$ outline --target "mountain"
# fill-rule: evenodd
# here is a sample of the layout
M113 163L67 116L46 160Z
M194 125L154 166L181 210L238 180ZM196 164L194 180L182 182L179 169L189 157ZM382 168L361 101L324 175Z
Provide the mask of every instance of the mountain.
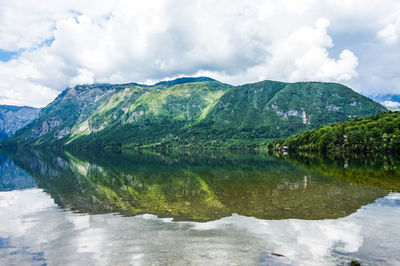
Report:
M333 151L342 150L355 151L392 152L394 153L400 151L400 112L389 112L371 116L366 118L359 118L344 122L336 123L322 127L316 130L309 131L293 136L282 142L279 141L275 144L277 149L287 146L289 150L316 151Z
M16 106L0 105L0 141L8 138L11 136L19 129L30 123L33 120L39 116L40 109L36 108L23 106L23 107Z
M173 146L177 145L216 146L239 146L265 143L271 139L290 136L295 133L330 123L347 120L356 117L362 117L386 111L386 108L340 84L313 82L287 83L272 81L266 81L238 86L231 86L206 77L184 78L158 83L151 86L134 83L113 85L109 84L81 85L66 89L50 104L42 110L39 118L18 132L15 137L5 143L5 145L65 145L78 148L107 147L133 147L155 145Z

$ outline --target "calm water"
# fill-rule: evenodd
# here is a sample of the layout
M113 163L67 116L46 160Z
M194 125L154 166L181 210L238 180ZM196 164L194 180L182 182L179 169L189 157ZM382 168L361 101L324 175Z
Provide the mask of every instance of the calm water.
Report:
M391 157L377 156L340 155L327 158L313 155L277 156L252 152L149 151L118 154L52 152L46 151L1 151L0 160L0 265L175 265L345 265L354 258L364 265L400 265L400 192L400 159Z

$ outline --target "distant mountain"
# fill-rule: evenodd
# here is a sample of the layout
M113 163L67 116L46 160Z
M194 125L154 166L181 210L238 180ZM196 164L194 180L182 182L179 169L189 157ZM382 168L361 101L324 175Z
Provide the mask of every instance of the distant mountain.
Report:
M400 94L384 94L386 95L381 95L371 96L371 98L377 102L381 103L384 106L390 110L396 111L394 110L400 110Z
M66 145L77 148L102 147L133 147L153 145L239 146L265 143L270 139L289 136L295 133L315 128L328 123L347 120L356 117L362 117L386 111L385 107L367 98L340 84L332 83L309 82L289 83L266 81L238 86L233 86L208 78L183 78L171 81L161 82L151 86L133 83L112 85L104 84L77 86L67 89L42 111L39 118L21 130L9 141L4 145Z
M0 105L0 141L8 138L11 136L19 129L30 123L33 120L39 116L40 109L36 108L23 106L23 107L16 106Z

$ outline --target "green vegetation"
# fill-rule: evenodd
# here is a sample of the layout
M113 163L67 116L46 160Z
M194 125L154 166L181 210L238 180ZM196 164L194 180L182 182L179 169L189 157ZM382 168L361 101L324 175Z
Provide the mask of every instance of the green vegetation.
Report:
M271 81L266 81L238 86L233 86L203 77L198 78L184 78L160 83L150 86L132 83L119 85L101 84L69 88L59 95L55 101L43 109L39 118L18 132L15 137L4 143L8 146L66 146L72 149L106 148L110 150L119 150L123 148L152 147L156 146L171 147L247 147L263 147L269 142L280 137L284 138L303 131L316 128L329 123L347 120L356 117L362 117L386 111L384 107L340 84L312 82L287 83Z
M217 150L176 150L157 152L150 150L115 153L72 153L41 151L31 151L25 149L9 155L17 165L32 175L38 185L51 195L59 206L82 212L97 213L120 213L124 215L135 215L145 213L155 214L161 217L172 217L176 220L210 221L228 216L234 213L264 219L285 219L289 218L308 219L323 219L343 217L356 211L362 206L373 202L378 198L385 196L391 190L398 190L400 174L397 159L390 157L355 157L331 158L314 156L288 157L281 159L264 153L252 151L238 151L232 152ZM344 168L343 163L349 165Z
M365 118L357 118L350 121L331 124L312 131L307 131L303 133L292 136L285 140L280 139L275 144L275 149L281 150L285 145L289 150L296 151L315 151L328 152L343 151L366 152L396 152L400 151L400 112L389 112L375 115Z
M353 183L378 187L387 190L399 192L400 190L400 157L396 155L365 153L330 153L326 154L302 152L296 152L283 157L288 161L297 166L310 170L315 171L323 175L335 177L335 178Z

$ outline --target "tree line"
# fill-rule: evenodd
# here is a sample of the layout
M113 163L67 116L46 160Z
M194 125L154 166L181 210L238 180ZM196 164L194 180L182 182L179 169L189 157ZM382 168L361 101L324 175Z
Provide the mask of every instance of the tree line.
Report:
M349 121L330 124L314 130L310 130L297 134L286 139L279 139L268 144L268 148L278 150L303 151L320 151L324 152L341 151L370 152L383 152L392 153L400 150L400 112L388 112L370 116L366 118L356 118Z

